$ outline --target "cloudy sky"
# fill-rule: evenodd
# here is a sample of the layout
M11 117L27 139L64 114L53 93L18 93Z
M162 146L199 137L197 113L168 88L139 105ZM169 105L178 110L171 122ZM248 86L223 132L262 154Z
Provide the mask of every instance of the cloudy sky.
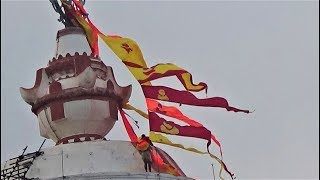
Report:
M238 179L319 179L319 173L319 29L319 3L315 1L208 1L204 2L188 1L166 1L158 2L136 1L87 1L85 6L92 21L106 34L116 34L134 39L139 45L149 66L159 63L173 63L189 71L193 76L195 82L205 81L208 85L208 96L221 96L227 98L232 106L256 111L251 114L229 112L223 109L185 106L180 107L186 115L202 123L215 134L222 144L225 162ZM30 111L31 107L22 100L19 91L19 87L31 88L34 83L36 70L44 66L54 56L56 31L64 27L57 21L58 15L53 10L49 1L1 1L1 162L21 154L24 147L28 146L27 152L36 151L44 138L40 137L36 116ZM201 179L213 179L211 162L218 172L219 165L206 155L200 155L163 145L156 144L172 156L188 176ZM112 66L118 83L123 86L133 84L133 93L129 103L144 110L145 107L141 90L126 68L108 48L100 41L100 56L106 65ZM129 140L120 119L106 138L117 140ZM145 120L134 113L129 112L132 117L139 121L140 129L135 128L137 134L148 133L148 126ZM188 146L196 146L204 150L205 142L182 138L174 138ZM183 88L174 77L155 82L179 89ZM49 147L55 144L49 139L44 146ZM204 92L196 93L199 98L205 98ZM216 146L211 145L212 152L218 152Z

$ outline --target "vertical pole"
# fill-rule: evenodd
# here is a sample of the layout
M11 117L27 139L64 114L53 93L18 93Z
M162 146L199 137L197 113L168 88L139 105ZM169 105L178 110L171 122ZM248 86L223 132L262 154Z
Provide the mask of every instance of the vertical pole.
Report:
M211 164L212 167L214 180L215 180L215 176L213 164Z
M64 174L64 170L63 163L64 165L63 160L63 158L64 154L62 149L61 153L62 157L62 165L61 163L62 170L61 168L62 172L62 179L66 178L65 177Z
M19 163L20 161L22 161L23 155L25 152L28 146L27 146L23 149L23 153L22 154L19 158L19 162L17 161L18 163L17 162L18 167L17 165L18 169L17 172L18 177L20 177L20 172L19 174L20 167ZM21 156L21 159L20 158Z
M42 147L46 140L45 138L38 150L38 153L40 151Z

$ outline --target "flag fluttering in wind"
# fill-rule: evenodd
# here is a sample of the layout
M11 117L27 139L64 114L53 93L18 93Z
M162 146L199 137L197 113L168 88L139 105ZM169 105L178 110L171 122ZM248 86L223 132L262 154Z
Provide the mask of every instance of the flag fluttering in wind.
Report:
M229 171L223 161L218 158L210 153L209 148L209 147L211 143L211 132L207 129L204 127L185 126L181 126L171 121L168 121L163 118L159 117L156 113L152 112L149 112L149 117L150 131L153 132L158 132L167 134L174 135L189 137L193 137L207 140L207 150L211 157L215 159L221 164L221 168L225 169L228 174L233 178L233 174ZM221 171L220 174L221 176Z
M155 142L171 146L179 148L196 153L201 154L209 154L211 158L215 159L220 165L220 169L219 174L220 179L224 179L222 176L222 169L224 169L230 176L233 179L234 174L230 172L224 162L220 159L211 153L207 151L208 152L201 151L195 148L189 147L185 147L181 144L175 143L171 141L166 137L161 134L150 131L149 137L152 142Z
M182 104L198 106L211 107L217 107L224 108L229 111L240 112L249 113L249 110L245 110L239 109L231 106L230 107L228 102L225 98L219 97L214 97L202 99L200 99L193 95L191 92L187 91L181 91L171 88L163 86L152 86L142 85L141 87L146 98L154 99L171 102L174 102Z
M148 110L154 112L171 117L178 119L192 126L199 127L203 126L203 125L196 121L191 119L183 114L179 109L173 106L166 106L162 104L157 101L152 99L146 98L146 101Z
M132 74L137 80L140 84L144 84L149 85L150 81L161 78L175 75L183 85L188 91L193 91L197 92L203 90L207 90L207 86L205 83L201 82L197 84L193 83L191 74L185 70L175 65L170 63L164 64L158 64L149 68L147 66L142 53L139 47L136 42L128 38L124 38L119 36L109 36L105 35L98 30L88 18L88 23L82 15L77 11L72 10L71 12L84 29L88 37L89 44L90 44L92 49L96 52L98 52L97 45L97 36L99 36L122 61L127 67Z
M159 79L164 77L175 76L176 76L185 88L185 89L189 91L193 91L197 92L203 90L207 90L207 86L205 83L201 82L198 84L194 84L192 81L192 76L189 72L184 69L181 68L176 65L169 63L164 64L162 63L156 65L149 68L144 68L139 66L135 64L123 62L127 65L127 67L138 81L140 84L144 84L153 80Z
M185 146L181 144L175 143L172 141L167 137L162 134L157 133L153 131L150 131L149 136L149 137L152 142L159 143L174 147L186 150L192 152L200 154L208 154L220 164L220 168L219 175L220 179L224 179L222 176L222 169L223 169L229 174L231 178L233 178L233 174L229 171L227 167L223 161L208 151L206 152L204 152L192 147L185 147ZM143 117L147 119L149 119L148 116L149 118L148 114L134 107L129 104L127 104L123 107L126 109L135 111ZM220 150L221 158L222 156L222 152L221 148L220 143L213 135L211 135L211 139L219 146ZM150 101L155 101L150 99L149 98L148 104L150 104ZM153 108L152 107L148 107L149 110Z
M191 119L183 114L178 108L171 106L166 106L161 104L155 100L146 98L147 105L148 111L150 111L158 113L164 115L180 120L186 123L191 126L197 127L201 127L204 126L200 123L196 121ZM221 145L217 138L212 134L211 133L211 138L215 143L215 144L219 146L221 156L222 158L222 150Z
M199 92L203 90L207 93L207 84L203 82L196 84L193 81L191 73L184 69L176 65L169 63L163 63L157 64L151 67L148 67L140 48L134 40L116 35L105 35L92 23L88 16L87 12L79 1L73 0L72 3L61 0L62 5L65 9L65 16L69 17L68 22L71 22L74 26L78 26L84 29L94 57L99 55L98 38L99 36L104 42L126 66L131 73L140 84L146 99L148 110L148 114L128 104L122 104L119 110L126 130L132 143L136 143L138 139L134 131L126 117L124 112L121 108L133 110L149 120L150 132L150 139L154 142L161 143L201 154L208 154L220 163L222 168L233 178L233 174L228 170L225 164L222 160L222 155L221 144L211 132L200 123L186 116L176 107L161 105L157 100L195 106L212 107L224 108L228 111L249 113L249 110L244 110L230 106L227 100L222 97L215 97L200 99L195 96L192 92ZM203 152L193 148L188 148L180 144L174 143L163 135L156 132L173 135L191 137L204 139L208 141L207 146L207 152ZM183 91L164 86L152 86L151 81L171 76L175 76L185 88ZM152 156L163 171L177 176L180 175L176 169L165 162L154 152ZM221 159L210 153L208 148L212 140L220 147ZM188 124L187 126L182 126L158 116L157 113L175 118ZM223 179L221 176L221 168L220 173L220 178Z
M161 134L155 133L154 131L150 131L149 137L152 142L155 142L168 145L174 147L180 148L189 151L194 152L200 154L208 154L220 164L219 178L223 179L222 174L222 169L224 169L231 177L232 179L233 175L229 170L223 161L214 155L209 152L205 152L198 150L195 148L188 148L183 146L183 145L175 143L169 140L168 138ZM160 172L166 172L173 175L178 176L180 175L178 171L168 163L164 162L162 157L158 155L155 151L152 151L152 157L158 170ZM134 146L136 146L138 141L138 138L128 120L123 110L121 108L119 111L123 121L125 128L130 139Z
M211 143L211 132L207 129L204 127L185 126L181 126L171 121L168 121L163 118L159 117L156 113L152 112L149 112L149 119L150 131L159 132L165 133L166 134L182 136L199 138L204 139L208 141L207 145L208 147Z

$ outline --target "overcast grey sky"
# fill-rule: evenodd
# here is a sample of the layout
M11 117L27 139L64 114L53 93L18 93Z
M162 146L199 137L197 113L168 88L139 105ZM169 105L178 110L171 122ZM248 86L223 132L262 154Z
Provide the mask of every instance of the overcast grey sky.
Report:
M134 39L139 44L149 67L158 63L173 63L189 71L193 76L195 82L205 81L208 85L208 96L221 96L227 98L230 104L238 108L257 110L251 114L227 112L223 109L185 106L180 109L187 115L203 124L211 130L221 142L224 153L225 162L238 179L319 179L319 36L319 3L315 1L266 1L262 2L242 1L173 2L169 1L160 2L132 1L111 2L93 1L88 0L85 6L92 21L106 34L116 34ZM45 66L54 55L56 31L64 27L57 21L58 15L53 10L49 1L1 1L1 162L21 154L23 148L28 145L28 152L37 150L43 139L40 135L36 116L30 111L31 107L22 100L19 91L19 87L31 88L34 83L36 70ZM211 163L213 162L217 173L219 165L206 155L200 155L163 145L155 144L170 154L188 176L201 179L212 179ZM130 102L134 106L145 109L142 93L138 84L125 67L109 49L100 41L101 58L106 65L112 66L118 83L123 86L133 84L133 92ZM120 119L107 137L111 139L129 140ZM128 113L140 122L140 129L135 128L137 134L148 133L148 126L145 120L134 113ZM173 76L157 82L179 89L183 88ZM205 149L205 142L175 137L188 146L196 146ZM45 147L54 146L53 141L47 140ZM217 146L211 145L212 152L218 153ZM195 95L202 98L206 95L202 92Z

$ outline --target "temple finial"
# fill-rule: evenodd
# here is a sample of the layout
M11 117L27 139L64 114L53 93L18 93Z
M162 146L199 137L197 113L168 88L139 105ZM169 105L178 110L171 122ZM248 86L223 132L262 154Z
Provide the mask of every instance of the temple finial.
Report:
M69 13L70 8L82 7L85 3L85 0L63 0L59 1L62 2L59 4L58 0L49 0L51 3L54 10L60 15L58 21L63 23L65 26L66 27L78 27L79 25L76 21L72 20L75 18ZM88 14L86 13L82 15L84 16L88 16Z

